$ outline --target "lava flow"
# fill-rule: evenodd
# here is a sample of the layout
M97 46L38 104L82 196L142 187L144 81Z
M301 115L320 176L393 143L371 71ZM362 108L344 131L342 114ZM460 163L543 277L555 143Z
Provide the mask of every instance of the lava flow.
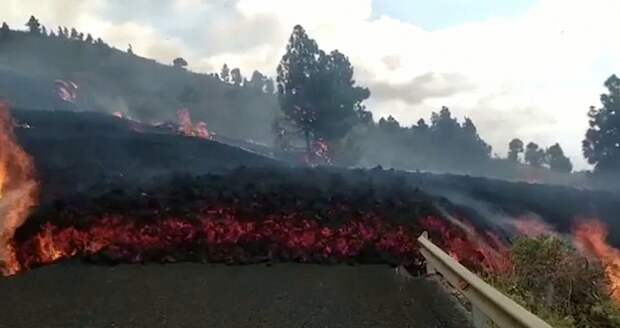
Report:
M575 226L573 237L577 245L587 254L595 257L600 261L603 266L609 281L611 289L610 294L616 301L620 302L620 250L609 245L606 241L609 233L606 225L597 219L592 219L580 223Z
M16 258L15 251L11 243L16 229L22 224L37 201L38 185L34 178L34 165L31 157L17 144L13 130L13 122L8 111L8 107L4 104L0 104L0 231L0 269L4 275L10 275L18 272L21 268Z
M442 219L432 217L420 218L415 226L393 224L372 216L348 219L345 223L335 226L326 226L313 219L306 218L297 213L245 217L239 217L234 209L200 210L190 218L171 217L138 219L121 215L112 215L90 220L88 225L57 226L49 222L42 225L36 233L16 241L17 257L23 269L33 268L67 258L87 258L97 261L130 262L173 261L223 262L240 264L268 260L327 263L352 261L359 262L402 264L416 271L421 270L423 261L418 251L416 239L422 229L429 231L431 238L452 255L472 269L499 269L501 262L493 248L499 245L491 237L473 241L457 227Z
M385 253L405 264L411 264L417 256L415 239L417 235L411 229L398 225L393 225L372 219L353 220L338 227L321 226L317 221L300 217L296 215L269 216L259 220L248 221L239 219L233 210L222 209L202 213L200 217L191 219L174 217L144 221L118 216L104 217L85 227L72 226L61 228L48 223L34 236L18 243L18 258L25 269L51 263L60 259L98 255L114 261L133 262L172 260L187 260L238 263L246 263L264 259L308 262L353 259L364 253L378 254Z

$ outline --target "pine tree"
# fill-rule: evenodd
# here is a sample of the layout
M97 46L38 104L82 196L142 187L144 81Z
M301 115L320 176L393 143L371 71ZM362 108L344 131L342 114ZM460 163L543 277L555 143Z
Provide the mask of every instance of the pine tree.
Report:
M620 79L615 75L613 75L606 80L605 85L608 91L606 94L601 95L600 99L603 106L598 109L591 107L588 114L590 127L587 131L585 138L582 144L583 152L589 163L595 165L595 172L620 173Z
M29 32L32 34L40 34L41 32L40 28L41 26L38 20L33 16L32 15L26 24L25 24L28 28Z

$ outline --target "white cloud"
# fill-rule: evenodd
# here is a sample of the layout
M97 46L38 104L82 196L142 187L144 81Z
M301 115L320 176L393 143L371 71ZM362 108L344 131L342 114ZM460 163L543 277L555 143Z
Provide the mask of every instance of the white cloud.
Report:
M22 26L32 12L46 24L75 26L82 31L91 32L122 49L131 43L137 53L167 63L178 55L185 57L193 69L215 71L225 62L238 67L248 74L254 69L273 74L293 25L301 23L326 51L337 48L349 56L356 69L359 84L377 88L367 106L378 115L393 114L403 123L410 124L447 104L458 117L470 116L478 126L481 134L492 143L495 152L503 153L509 140L516 137L546 145L559 141L580 168L586 167L580 149L580 142L587 127L586 114L589 105L597 105L603 82L609 74L620 71L620 44L617 40L615 21L620 10L620 0L541 0L524 15L508 18L499 17L429 32L411 23L372 14L372 0L169 0L149 1L148 11L128 10L124 1L85 0L73 1L4 0L0 6L0 11L12 26ZM429 76L435 76L427 83L416 83ZM441 78L453 76L453 81Z

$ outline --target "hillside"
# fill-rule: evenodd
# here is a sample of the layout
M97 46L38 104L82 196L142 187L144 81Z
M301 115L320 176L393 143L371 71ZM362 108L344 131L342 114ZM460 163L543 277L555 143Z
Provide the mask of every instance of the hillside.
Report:
M11 112L19 126L16 132L21 144L34 159L38 176L43 184L44 192L41 197L50 199L88 189L92 191L99 187L103 191L107 183L124 184L134 184L151 180L156 176L176 174L202 174L236 168L242 166L278 166L283 164L276 160L259 154L262 149L257 146L255 152L248 148L253 146L239 141L225 139L227 143L237 143L234 147L218 141L182 136L167 128L148 125L102 113L90 112L83 113L66 111L31 111L17 110ZM238 147L245 146L246 150Z
M222 81L215 75L199 74L180 68L167 65L110 47L101 41L92 43L64 38L35 35L17 31L7 31L0 36L0 96L9 100L14 107L30 109L97 111L110 113L117 112L145 122L160 122L174 119L178 108L188 108L193 118L207 123L208 128L217 134L269 144L274 141L271 125L278 110L276 97L264 92L262 87L248 82L243 86L236 86ZM56 95L55 80L73 81L78 87L77 97L73 103L63 101Z

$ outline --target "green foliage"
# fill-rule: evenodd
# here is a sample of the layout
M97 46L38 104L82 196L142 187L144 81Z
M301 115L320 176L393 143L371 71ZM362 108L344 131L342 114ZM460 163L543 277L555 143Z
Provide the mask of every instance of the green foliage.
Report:
M361 119L365 112L362 102L370 96L368 89L356 86L353 77L353 69L347 57L336 50L328 54L320 50L316 42L307 35L302 26L295 26L284 55L277 69L277 86L280 106L285 118L292 122L302 134L308 149L313 141L321 139L332 143L337 142L344 138Z
M519 238L514 241L510 254L513 266L509 271L489 274L488 280L497 288L531 311L545 320L554 327L564 327L569 328L578 327L603 328L620 327L620 308L610 299L607 289L609 283L600 264L589 260L583 257L566 242L556 237L541 236L534 238Z
M514 163L519 162L519 154L524 152L524 142L517 138L514 139L509 142L509 147L508 158L509 160Z
M538 144L531 142L527 144L524 156L525 162L534 167L540 167L544 164L545 158L545 154L544 150L539 148Z
M595 165L595 172L616 173L620 173L620 79L615 75L613 75L605 81L605 86L608 90L608 94L602 94L600 98L603 107L598 109L591 107L588 114L590 127L587 131L582 146L584 155L588 160L589 163Z
M33 34L40 34L41 32L40 26L41 28L41 26L38 20L33 16L32 15L26 24L25 24L28 28L29 32Z
M546 156L545 160L548 164L550 169L554 171L565 173L570 173L572 170L572 164L569 158L565 156L563 151L558 142L547 149L545 156Z
M490 155L491 147L481 139L473 122L469 118L460 124L447 107L443 107L440 112L431 114L431 122L429 126L424 119L420 119L417 124L410 127L404 127L393 117L381 118L376 125L370 125L367 129L366 133L359 136L362 149L368 149L367 153L362 152L362 162L369 166L380 165L390 167L410 169L439 170L469 172L483 172L484 168L491 160Z
M187 68L188 63L185 59L181 57L178 57L173 60L173 66L177 68L182 68L183 70L186 66Z

